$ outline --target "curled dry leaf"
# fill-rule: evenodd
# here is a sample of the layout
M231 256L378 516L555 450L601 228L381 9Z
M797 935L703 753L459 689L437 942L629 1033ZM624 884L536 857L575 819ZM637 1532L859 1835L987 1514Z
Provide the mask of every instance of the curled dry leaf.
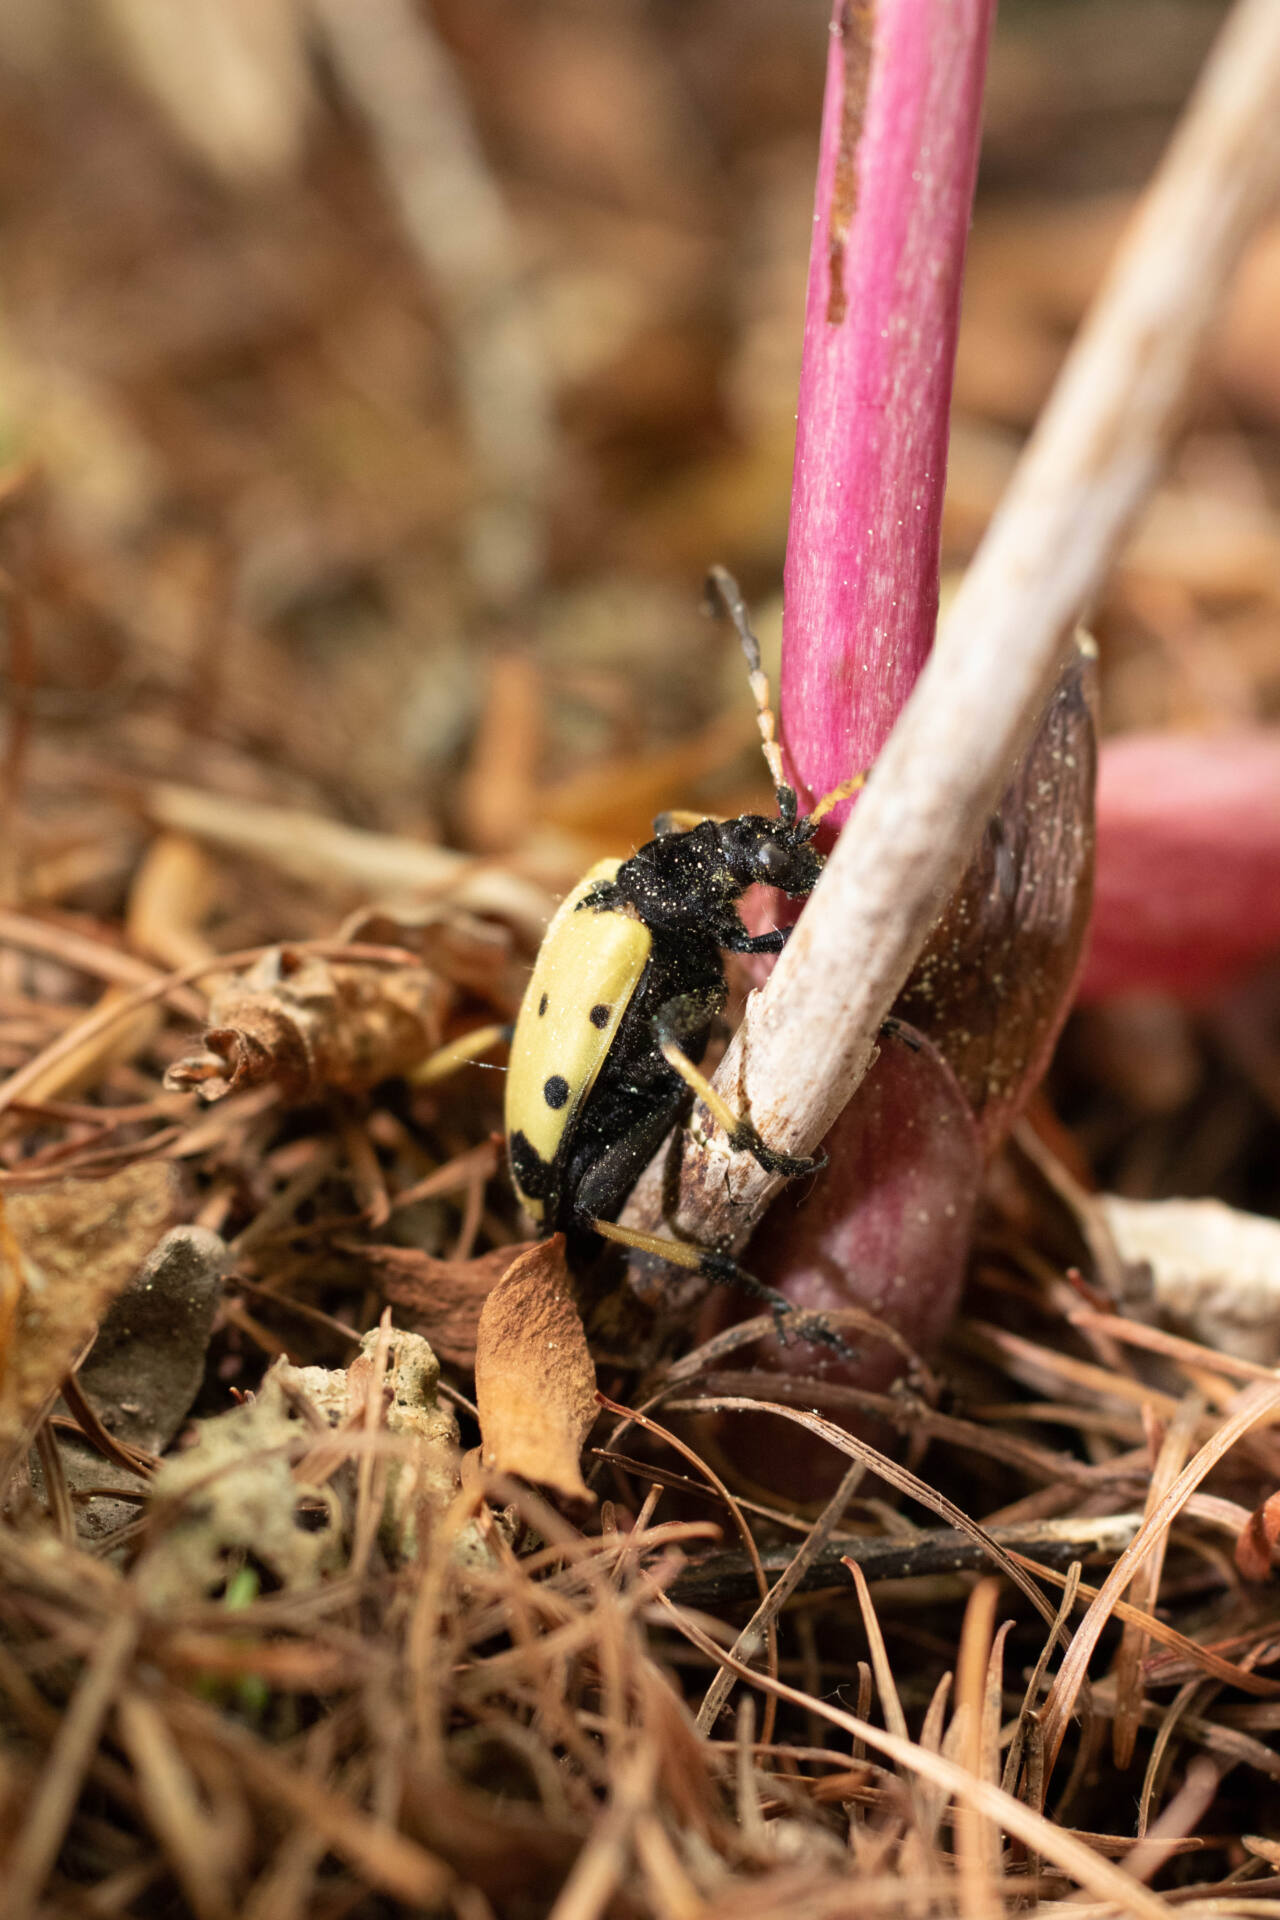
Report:
M338 929L337 938L344 943L398 946L417 954L428 969L455 987L506 1012L516 1012L528 978L528 961L520 954L511 928L504 923L475 914L449 900L409 900L363 906L349 916Z
M169 1166L155 1161L136 1164L100 1181L66 1180L31 1193L6 1195L0 1204L0 1466L7 1467L98 1326L102 1316L173 1221L176 1201L175 1175Z
M1210 1348L1269 1367L1280 1361L1280 1222L1240 1211L1213 1199L1136 1201L1105 1194L1098 1201L1123 1263L1149 1273L1152 1303L1172 1326Z
M1069 1008L1090 916L1094 858L1094 792L1097 762L1094 709L1097 652L1081 638L1068 655L1043 719L958 890L931 936L894 1010L934 1041L953 1070L974 1113L987 1156L997 1148L1041 1076Z
M844 1330L856 1356L849 1361L806 1342L761 1342L757 1364L779 1373L803 1375L814 1382L813 1404L843 1426L853 1425L847 1408L822 1403L821 1383L881 1391L906 1371L911 1352L925 1356L946 1330L958 1302L968 1256L981 1170L979 1142L972 1115L948 1065L928 1042L911 1035L887 1038L858 1092L824 1142L829 1164L813 1181L800 1181L776 1201L743 1257L750 1271L801 1309L859 1308L883 1321L896 1338L879 1338L856 1326ZM833 1492L847 1464L845 1458L790 1424L782 1433L772 1418L736 1415L723 1421L718 1434L726 1456L757 1483L799 1501L820 1500ZM707 1331L760 1311L748 1298L719 1293L710 1304ZM857 1429L880 1444L892 1441L879 1425Z
M412 1068L438 1045L452 998L450 987L429 969L404 967L391 970L358 964L334 964L281 947L273 950L248 972L222 989L211 1002L202 1053L177 1062L165 1077L169 1090L197 1089L209 1102L259 1082L274 1081L288 1100L305 1100L329 1090L359 1092Z
M385 1245L352 1247L363 1263L372 1269L385 1300L395 1307L398 1320L427 1338L442 1360L470 1368L475 1362L480 1319L486 1301L517 1258L533 1250L535 1242L499 1247L467 1260L438 1259L417 1249Z
M485 1301L480 1316L475 1359L476 1396L485 1464L581 1501L591 1498L579 1466L582 1447L597 1415L594 1369L569 1280L563 1234L535 1244L518 1257Z

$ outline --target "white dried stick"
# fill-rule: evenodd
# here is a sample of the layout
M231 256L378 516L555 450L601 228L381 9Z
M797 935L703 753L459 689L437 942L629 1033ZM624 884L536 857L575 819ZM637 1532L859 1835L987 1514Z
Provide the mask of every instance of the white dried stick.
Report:
M1237 0L1164 160L940 631L936 645L775 971L757 995L715 1079L719 1091L748 1112L771 1145L806 1154L821 1140L865 1074L881 1026L936 917L954 888L1038 718L1065 639L1103 581L1134 516L1151 492L1193 387L1196 367L1241 251L1280 188L1280 0ZM679 1218L701 1238L744 1239L780 1185L749 1158L712 1146L685 1145ZM623 1220L651 1226L662 1216L660 1161L654 1161L633 1196Z

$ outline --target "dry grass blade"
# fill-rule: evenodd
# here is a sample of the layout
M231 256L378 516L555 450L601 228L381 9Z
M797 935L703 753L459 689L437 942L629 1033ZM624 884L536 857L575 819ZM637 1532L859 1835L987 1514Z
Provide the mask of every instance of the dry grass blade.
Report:
M1274 1369L1237 1355L1207 1347L1196 1341L1170 1332L1166 1329L1120 1315L1081 1307L1069 1315L1070 1324L1100 1333L1111 1339L1161 1355L1181 1365L1246 1380L1269 1381L1274 1378Z
M1174 1736L1201 1688L1202 1682L1197 1679L1184 1684L1161 1715L1145 1772L1139 1804L1137 1835L1140 1840L1149 1829L1157 1785Z
M1208 1647L1183 1634L1156 1615L1142 1612L1129 1602L1116 1598L1110 1609L1115 1617L1133 1625L1149 1639L1176 1651L1198 1671L1260 1698L1273 1699L1280 1695L1280 1681L1273 1681L1228 1661ZM1067 1588L1072 1577L1028 1559L1027 1563L1041 1578ZM1095 1603L1103 1591L1077 1578L1072 1585L1076 1598Z
M865 1473L863 1463L855 1462L847 1470L836 1492L828 1502L783 1572L757 1607L734 1643L732 1651L736 1657L745 1658L753 1645L758 1644L761 1632L772 1623L828 1541ZM713 1727L733 1685L733 1676L727 1669L721 1669L711 1683L698 1711L696 1725L705 1734Z
M135 1651L140 1625L136 1612L126 1608L109 1624L83 1674L63 1719L32 1802L27 1808L22 1832L9 1856L6 1872L6 1893L8 1920L29 1920L66 1830L88 1766L114 1698Z
M993 1637L1000 1586L997 1579L985 1578L976 1585L969 1598L961 1630L956 1673L956 1719L961 1725L958 1760L975 1778L990 1780L997 1777L1000 1687L998 1660L1001 1645ZM960 1908L967 1920L981 1920L992 1911L994 1887L999 1873L999 1837L981 1811L962 1802L956 1809L955 1834L958 1863ZM990 1726L995 1706L996 1750L991 1753Z
M1171 1846L1179 1840L1195 1835L1216 1794L1226 1766L1200 1756L1189 1765L1184 1781L1161 1815L1124 1858L1125 1869L1137 1880L1148 1880L1168 1859Z
M429 1907L443 1896L453 1877L449 1869L415 1841L356 1807L345 1795L297 1773L286 1758L251 1733L186 1696L170 1693L167 1700L172 1726L226 1754L231 1764L277 1807L307 1822L313 1830L324 1836L331 1850L354 1866L371 1887L413 1905Z
M766 1650L769 1672L777 1672L777 1636L776 1617L768 1607L769 1589L758 1547L740 1504L711 1465L678 1436L638 1410L630 1410L599 1395L600 1404L628 1424L633 1424L660 1438L688 1461L716 1492L733 1521L750 1561L764 1618Z
M1132 1543L1124 1550L1074 1635L1046 1702L1043 1719L1046 1752L1050 1769L1056 1760L1076 1698L1097 1642L1121 1595L1138 1569L1159 1544L1189 1495L1237 1442L1254 1427L1270 1419L1280 1407L1280 1383L1268 1386L1256 1385L1248 1389L1236 1411L1184 1469L1148 1517Z
M182 994L180 985L151 965L103 941L94 940L82 933L5 908L0 908L0 944L61 961L90 975L132 988L164 983L172 991L175 1004L194 1017L199 1017L201 1003L195 994Z
M598 1920L611 1903L625 1874L634 1845L636 1825L652 1803L661 1757L655 1743L647 1742L617 1762L609 1807L582 1851L552 1911L551 1920Z
M1115 1664L1116 1700L1113 1722L1113 1749L1116 1765L1125 1770L1132 1761L1142 1702L1142 1664L1148 1648L1145 1634L1131 1622L1126 1622ZM1183 1467L1201 1411L1201 1403L1191 1395L1164 1434L1153 1471L1146 1506L1148 1515L1156 1508ZM1147 1613L1155 1612L1168 1541L1168 1533L1161 1536L1131 1586L1130 1603Z
M536 945L546 924L550 903L545 891L530 881L453 850L398 836L363 830L301 810L271 806L165 782L147 789L146 809L157 822L211 844L237 850L269 862L305 882L321 885L336 879L375 894L409 893L431 899L446 898L477 913L508 921ZM244 966L257 955L231 955L221 964Z
M1081 1578L1081 1564L1075 1560L1068 1570L1063 1582L1063 1593L1053 1628L1046 1637L1028 1680L1021 1709L1010 1742L1001 1784L1006 1792L1014 1793L1018 1786L1024 1751L1034 1732L1038 1744L1039 1724L1037 1714L1040 1693L1049 1661L1056 1646L1066 1643L1066 1626L1074 1609ZM1039 1812L1043 1806L1043 1772L1038 1766L1035 1792L1023 1790L1022 1797Z
M908 1737L907 1723L868 1584L861 1568L854 1561L847 1561L847 1566L854 1583L867 1639L871 1666L887 1726L892 1733L904 1740Z
M822 1417L777 1403L733 1397L720 1397L687 1403L673 1402L672 1407L707 1413L756 1412L774 1414L801 1427L862 1464L974 1540L1028 1598L1044 1619L1051 1623L1055 1616L1034 1582L995 1539L951 1501L889 1457Z
M122 1743L134 1767L143 1806L153 1830L165 1850L197 1920L230 1920L236 1910L224 1864L225 1837L213 1826L201 1804L200 1793L158 1706L138 1693L130 1693L119 1700L117 1715Z
M1168 1920L1170 1909L1163 1900L1135 1886L1133 1880L1082 1842L991 1783L975 1777L968 1769L820 1700L816 1700L781 1681L752 1671L717 1648L695 1625L667 1603L674 1625L710 1658L729 1661L742 1679L780 1699L811 1711L903 1769L948 1793L1037 1851L1085 1889L1125 1913L1151 1920Z

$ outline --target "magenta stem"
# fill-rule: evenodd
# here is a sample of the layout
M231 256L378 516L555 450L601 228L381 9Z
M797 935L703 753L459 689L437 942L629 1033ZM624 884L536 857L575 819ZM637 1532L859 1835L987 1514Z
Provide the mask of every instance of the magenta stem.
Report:
M962 274L979 147L983 78L995 0L835 0L823 114L799 399L794 481L786 567L781 705L787 753L803 797L814 797L874 762L932 646L937 610L941 511Z

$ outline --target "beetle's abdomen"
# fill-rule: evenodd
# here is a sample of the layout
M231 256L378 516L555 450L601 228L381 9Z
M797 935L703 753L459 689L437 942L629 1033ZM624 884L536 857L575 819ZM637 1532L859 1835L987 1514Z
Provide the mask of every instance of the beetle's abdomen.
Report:
M507 1079L505 1120L509 1142L519 1139L519 1152L511 1154L513 1180L525 1209L536 1222L547 1219L547 1202L558 1186L553 1170L571 1136L578 1112L595 1084L644 969L653 943L649 930L632 912L589 905L586 897L601 884L613 881L622 862L612 859L598 863L565 898L548 927L517 1018Z

